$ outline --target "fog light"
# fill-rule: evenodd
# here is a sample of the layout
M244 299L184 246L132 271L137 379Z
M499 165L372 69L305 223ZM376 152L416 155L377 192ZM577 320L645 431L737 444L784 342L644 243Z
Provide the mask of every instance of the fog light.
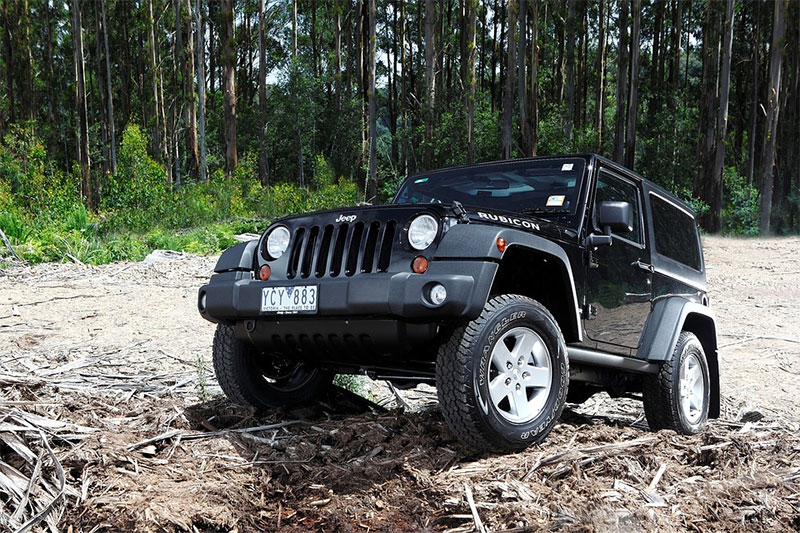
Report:
M442 285L437 283L431 287L429 294L429 298L432 304L438 306L443 304L446 299L447 295L446 288Z
M418 274L422 274L426 272L428 267L428 260L423 256L418 256L413 260L412 267L412 271Z
M271 270L269 265L263 265L259 270L259 279L262 281L267 281L269 278L271 274Z
M204 312L206 310L207 304L207 296L205 292L202 292L200 296L199 305L198 305L200 312Z

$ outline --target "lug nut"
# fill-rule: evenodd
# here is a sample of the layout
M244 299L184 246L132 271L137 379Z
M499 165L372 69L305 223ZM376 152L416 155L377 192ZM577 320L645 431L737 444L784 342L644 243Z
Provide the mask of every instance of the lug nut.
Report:
M513 366L511 362L507 362L507 367L509 370L512 369Z
M505 385L508 386L510 386L511 382L511 379L509 378L508 377L505 381Z
M524 379L528 379L530 377L530 373L528 372L523 372L522 377Z
M518 365L521 366L524 364L524 359L521 355L518 360Z
M516 390L520 390L521 389L521 385L519 384L516 385Z

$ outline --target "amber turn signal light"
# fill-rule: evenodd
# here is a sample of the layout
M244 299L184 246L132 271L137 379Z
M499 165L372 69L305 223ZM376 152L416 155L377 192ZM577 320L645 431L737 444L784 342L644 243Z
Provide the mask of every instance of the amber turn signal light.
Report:
M258 274L260 280L263 281L267 281L269 278L271 274L271 270L269 265L264 265L260 267Z
M496 239L496 244L498 251L502 253L506 250L508 244L506 240L504 238L500 237Z
M412 267L412 271L418 274L422 274L426 272L428 267L428 260L423 256L418 256L413 260Z

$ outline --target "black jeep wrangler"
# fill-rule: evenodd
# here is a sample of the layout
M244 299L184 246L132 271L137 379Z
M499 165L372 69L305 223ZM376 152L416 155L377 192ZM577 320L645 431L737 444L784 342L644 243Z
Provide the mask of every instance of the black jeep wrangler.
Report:
M719 413L719 368L714 316L709 307L702 251L693 211L675 196L628 170L596 154L511 160L427 172L406 178L391 205L365 206L276 219L260 239L237 245L221 255L210 282L199 290L198 307L203 317L218 324L213 345L213 363L221 388L234 403L272 409L307 401L328 387L335 373L367 374L405 388L425 381L436 385L444 419L462 441L480 450L518 450L545 437L557 421L566 401L582 402L601 389L618 396L641 393L649 427L692 434Z

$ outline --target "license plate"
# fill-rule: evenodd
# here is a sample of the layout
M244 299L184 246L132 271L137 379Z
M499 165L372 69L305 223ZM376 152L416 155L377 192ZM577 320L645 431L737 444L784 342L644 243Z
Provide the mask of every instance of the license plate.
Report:
M316 313L318 308L318 285L305 285L307 286L267 287L262 289L262 295L261 312L290 313Z

